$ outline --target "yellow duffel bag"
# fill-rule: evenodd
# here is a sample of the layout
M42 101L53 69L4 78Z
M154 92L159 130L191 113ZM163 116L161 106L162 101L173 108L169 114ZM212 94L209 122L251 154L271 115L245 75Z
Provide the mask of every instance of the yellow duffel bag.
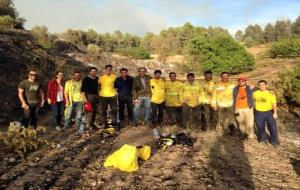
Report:
M137 147L138 151L138 157L142 159L143 160L148 160L150 158L151 154L151 147L147 145L141 147Z
M116 151L105 160L104 165L106 167L112 166L121 170L121 171L130 172L138 170L138 156L139 154L137 148L134 146L126 144L124 144L121 148Z

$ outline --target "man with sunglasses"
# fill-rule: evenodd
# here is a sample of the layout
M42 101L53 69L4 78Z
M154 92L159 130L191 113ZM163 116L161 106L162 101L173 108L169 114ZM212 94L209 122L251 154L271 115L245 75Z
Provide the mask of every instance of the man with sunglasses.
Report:
M22 121L22 126L26 127L27 128L28 126L36 128L37 126L39 108L44 106L45 99L41 84L37 81L37 73L35 69L29 69L28 78L29 79L24 80L19 84L18 89L18 95L21 102L24 113Z

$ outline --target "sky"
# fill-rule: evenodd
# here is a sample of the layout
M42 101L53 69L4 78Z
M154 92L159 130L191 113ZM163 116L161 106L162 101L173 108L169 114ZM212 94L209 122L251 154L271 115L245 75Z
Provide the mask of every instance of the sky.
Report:
M257 24L264 26L269 22L273 23L277 20L284 20L289 19L293 21L300 15L300 0L201 0L14 0L15 5L21 17L24 17L27 21L25 26L28 30L37 25L39 26L43 25L47 26L50 32L62 32L68 29L83 29L81 30L93 29L100 33L111 32L118 30L142 36L149 32L159 33L163 29L170 27L182 26L186 21L196 26L206 27L211 26L215 27L217 26L225 28L233 35L238 29L242 30L250 24Z

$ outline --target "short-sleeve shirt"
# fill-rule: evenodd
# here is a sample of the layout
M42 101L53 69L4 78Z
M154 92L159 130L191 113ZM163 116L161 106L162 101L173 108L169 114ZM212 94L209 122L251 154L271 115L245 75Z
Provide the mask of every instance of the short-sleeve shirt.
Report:
M99 95L101 97L114 97L116 95L116 91L114 87L114 83L116 78L116 76L112 74L110 75L104 75L100 77L99 76L99 80L98 83L100 84L100 88Z
M41 99L40 94L40 89L42 89L41 84L38 82L32 82L28 80L25 80L21 82L18 87L24 90L25 100L29 105L35 105L39 103Z
M255 105L255 109L258 111L264 112L265 111L269 111L273 109L273 104L276 103L276 99L275 95L271 92L267 90L263 91L259 90L253 93L253 96Z
M242 87L239 87L239 90L237 95L236 104L236 109L242 109L249 108L247 97L247 95L246 88Z

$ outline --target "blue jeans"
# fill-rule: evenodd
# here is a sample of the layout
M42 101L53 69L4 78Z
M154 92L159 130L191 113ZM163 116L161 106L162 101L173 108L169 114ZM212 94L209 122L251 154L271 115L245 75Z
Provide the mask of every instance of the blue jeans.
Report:
M64 102L58 102L55 104L51 105L52 113L53 121L53 125L56 126L60 126L61 124L62 119L64 114Z
M141 106L144 106L144 122L148 122L151 109L151 101L150 97L138 97L139 103L135 103L134 106L133 115L133 119L134 123L137 123L139 120L139 115Z
M255 111L255 121L257 126L258 138L259 142L266 142L268 141L268 137L266 133L265 126L266 122L267 124L268 130L270 134L270 142L275 145L279 144L279 139L278 134L276 121L274 117L273 116L273 112L271 111L262 112L258 111Z
M83 105L83 103L81 102L73 102L73 104L71 105L66 106L65 118L65 122L64 126L67 128L70 127L71 117L74 110L75 113L75 124L78 129L79 127L79 131L85 130L84 129L84 127L82 123Z

